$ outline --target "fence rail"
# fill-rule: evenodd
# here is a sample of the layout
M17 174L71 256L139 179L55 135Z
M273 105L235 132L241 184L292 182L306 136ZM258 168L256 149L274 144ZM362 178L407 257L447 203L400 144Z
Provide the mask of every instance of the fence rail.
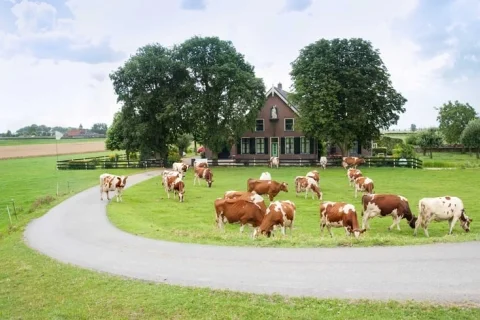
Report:
M416 169L423 169L423 161L416 158L404 158L382 157L364 157L365 163L361 166L372 167L406 167ZM256 166L268 166L268 159L222 159L216 160L208 159L207 162L209 166L228 166L233 167ZM280 166L320 166L320 161L308 159L280 159ZM342 157L327 157L327 167L342 167ZM196 159L191 159L192 167Z
M93 170L98 169L121 168L141 168L162 167L167 166L170 164L162 160L153 159L141 160L135 159L127 160L126 155L120 155L113 158L108 156L90 157L81 158L65 160L61 160L57 161L57 170Z

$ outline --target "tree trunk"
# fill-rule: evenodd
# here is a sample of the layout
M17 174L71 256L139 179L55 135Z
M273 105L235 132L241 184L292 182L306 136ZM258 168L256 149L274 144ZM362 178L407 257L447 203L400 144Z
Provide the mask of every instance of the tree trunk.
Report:
M479 159L480 159L480 148L477 148L476 151L476 158Z
M197 143L195 139L194 140L194 154L197 155Z
M342 156L344 157L348 156L348 143L346 142L342 142L344 143L337 143L338 147L339 146Z
M423 156L426 156L427 149L425 147L423 150Z
M429 156L431 160L433 157L432 149L429 150Z
M461 154L465 154L465 147L463 146L461 150Z

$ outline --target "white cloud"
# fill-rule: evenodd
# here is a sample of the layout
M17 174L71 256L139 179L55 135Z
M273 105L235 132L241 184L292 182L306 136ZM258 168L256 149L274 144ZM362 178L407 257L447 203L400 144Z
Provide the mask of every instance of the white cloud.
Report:
M96 1L90 0L68 0L67 4L73 15L73 19L50 19L52 11L49 6L36 5L34 20L16 21L20 31L15 35L0 35L0 45L12 52L28 47L33 32L34 37L47 36L57 39L61 36L84 40L75 42L100 45L108 38L112 49L131 55L142 45L154 42L167 46L179 43L194 35L215 36L232 41L236 48L254 65L258 76L262 77L267 87L282 81L284 88L290 87L290 64L298 55L301 48L321 38L360 37L370 40L379 51L391 74L394 85L409 101L406 106L407 112L400 117L399 127L408 127L415 122L418 127L434 125L436 116L433 107L450 99L468 101L476 107L480 99L473 94L476 77L469 76L447 81L442 76L442 70L455 64L451 52L442 52L426 57L420 55L421 48L408 33L400 33L393 28L396 22L407 19L417 7L417 0L392 2L383 0L347 1L315 1L303 11L287 12L285 0L247 0L240 2L217 0L205 1L205 10L182 10L182 0L160 2L152 0L121 1L111 0ZM54 45L50 51L45 50L40 60L34 54L33 49L21 51L21 55L0 59L0 94L7 103L0 106L0 112L8 118L0 124L0 132L33 123L76 125L80 122L87 127L98 121L110 123L114 112L118 107L108 74L124 62L88 64L78 59L69 62L62 59ZM54 59L48 59L50 53Z

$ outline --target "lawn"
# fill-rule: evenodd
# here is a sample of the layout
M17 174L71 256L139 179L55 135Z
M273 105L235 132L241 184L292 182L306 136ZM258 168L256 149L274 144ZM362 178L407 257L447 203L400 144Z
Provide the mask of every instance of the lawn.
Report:
M457 168L470 168L474 167L476 168L480 167L480 159L476 158L475 154L471 155L467 153L462 154L461 152L432 152L432 159L430 159L429 154L423 157L423 153L418 153L416 157L420 158L423 162L424 167L429 167L444 168L448 167Z
M429 227L430 238L426 238L421 228L417 237L413 237L413 231L404 219L400 224L401 230L386 231L392 223L391 217L370 219L372 229L363 234L359 240L346 236L342 228L332 229L335 237L331 238L326 229L322 238L319 232L319 200L310 198L305 199L303 194L296 197L293 182L295 176L306 174L311 168L291 168L269 169L274 180L285 181L289 184L289 193L280 192L276 200L292 200L297 205L297 213L293 233L284 239L280 236L272 238L260 237L254 241L249 238L252 229L247 227L244 234L240 234L238 224L228 225L224 234L214 227L214 199L222 197L226 190L246 190L246 182L249 177L258 178L265 167L253 168L213 168L214 180L212 187L200 186L193 186L193 171L189 170L185 179L186 184L185 203L180 203L172 198L167 199L165 192L162 188L160 178L155 178L134 186L126 191L129 201L121 204L111 202L108 206L108 217L118 228L145 237L184 242L225 245L249 246L310 247L393 245L403 245L480 240L480 227L476 226L480 218L477 187L480 183L480 170L442 170L436 171L393 168L362 168L363 173L375 181L375 193L391 193L403 195L409 199L411 209L414 214L418 214L418 202L420 198L448 195L460 197L464 202L467 214L474 220L470 233L465 233L457 222L452 235L448 235L448 223L431 223ZM349 187L345 169L332 168L320 172L320 185L323 192L325 201L346 201L356 206L359 222L361 218L361 195L355 200L353 188Z
M0 319L276 319L280 318L299 319L314 319L319 317L333 319L359 318L370 319L479 319L480 309L471 307L438 306L425 303L410 302L406 303L338 300L322 300L310 298L285 298L278 296L259 295L189 288L131 280L78 268L55 261L28 248L23 241L23 231L28 222L44 214L47 210L67 197L90 186L96 186L100 171L59 171L59 181L72 181L72 193L35 205L36 200L54 195L56 180L52 167L55 157L36 158L0 161L2 199L13 197L23 209L13 227L9 227L9 222L0 224ZM139 170L129 169L129 174ZM2 210L0 218L6 216Z
M55 138L45 138L17 139L4 139L0 138L0 146L28 145L37 144L55 144L56 142L61 143L72 143L83 142L81 143L88 142L98 142L105 141L105 138L101 138L75 139L65 139L55 140Z

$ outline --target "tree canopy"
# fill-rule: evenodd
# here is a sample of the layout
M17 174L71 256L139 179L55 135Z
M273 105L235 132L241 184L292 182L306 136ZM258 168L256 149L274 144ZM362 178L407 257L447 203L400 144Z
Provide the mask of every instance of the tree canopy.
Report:
M480 157L480 119L476 118L476 119L470 121L465 128L462 133L460 139L461 143L465 145L467 147L475 149L477 159L479 159Z
M322 39L303 48L299 56L292 64L292 70L290 74L292 78L294 91L292 95L292 100L300 109L299 124L304 133L308 136L338 144L344 155L357 139L364 144L380 136L380 129L385 129L397 123L400 113L405 112L404 104L408 101L393 88L388 71L381 58L378 50L374 49L369 41L357 38L350 39L336 39L330 40Z
M446 142L451 144L460 143L460 137L463 131L469 122L476 117L476 112L474 108L467 103L461 103L458 101L453 102L449 101L440 107L435 109L439 111L437 118L437 121L439 121L439 128L445 138Z
M417 140L418 145L423 149L424 156L428 150L430 158L434 157L433 156L432 151L433 148L437 148L443 145L443 137L438 134L438 130L435 128L428 128L430 129L418 133Z

